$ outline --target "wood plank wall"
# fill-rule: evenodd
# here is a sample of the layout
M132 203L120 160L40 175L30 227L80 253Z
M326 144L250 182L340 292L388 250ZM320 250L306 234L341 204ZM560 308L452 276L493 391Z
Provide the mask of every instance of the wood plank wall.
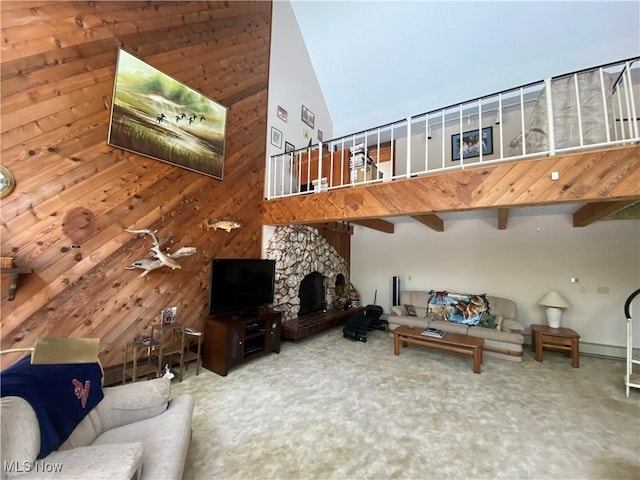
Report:
M207 305L210 259L218 257L260 257L261 247L271 15L271 2L195 2L49 1L2 1L1 116L2 163L16 176L16 189L1 202L1 255L14 257L15 266L34 268L34 274L21 275L15 300L7 301L7 280L3 275L1 313L1 349L33 345L38 336L101 337L100 359L105 367L122 363L123 345L155 320L161 308L177 304L179 321L188 326L202 329ZM229 108L228 113L224 177L222 181L106 145L116 61L119 47ZM188 245L198 248L196 255L180 258L180 270L159 269L139 278L141 271L124 269L134 260L148 257L150 238L125 232L125 228L153 228L162 236L172 235L169 250ZM229 217L243 225L230 233L204 229L204 221ZM20 355L3 356L3 368L14 362Z

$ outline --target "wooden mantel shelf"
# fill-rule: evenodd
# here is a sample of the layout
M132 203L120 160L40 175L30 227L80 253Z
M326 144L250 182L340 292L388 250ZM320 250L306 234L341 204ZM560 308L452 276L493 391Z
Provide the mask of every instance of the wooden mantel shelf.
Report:
M29 274L33 273L33 269L29 268L22 268L12 267L8 268L2 267L0 269L0 274L11 274L11 279L8 296L9 302L15 298L15 293L17 288L18 278L20 274Z

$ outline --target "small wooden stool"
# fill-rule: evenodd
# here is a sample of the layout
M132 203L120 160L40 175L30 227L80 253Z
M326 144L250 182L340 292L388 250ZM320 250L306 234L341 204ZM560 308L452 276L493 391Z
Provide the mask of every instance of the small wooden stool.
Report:
M532 351L535 352L535 361L543 362L542 352L543 348L563 351L571 357L572 368L579 368L579 334L573 330L568 328L552 328L546 325L531 325L532 337Z

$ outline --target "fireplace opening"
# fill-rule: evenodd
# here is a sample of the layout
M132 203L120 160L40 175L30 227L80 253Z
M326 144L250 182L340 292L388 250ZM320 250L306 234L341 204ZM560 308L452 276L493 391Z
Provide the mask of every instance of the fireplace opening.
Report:
M299 291L300 306L298 315L302 315L319 311L325 308L325 298L324 279L323 275L316 271L314 271L305 276L300 284Z

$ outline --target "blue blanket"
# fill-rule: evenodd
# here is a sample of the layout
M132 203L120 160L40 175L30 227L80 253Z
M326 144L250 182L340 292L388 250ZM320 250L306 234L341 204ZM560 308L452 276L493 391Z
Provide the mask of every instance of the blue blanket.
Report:
M42 458L58 448L69 436L78 424L104 397L101 384L102 372L99 363L76 364L32 365L30 355L0 373L0 382L1 396L18 396L29 402L36 414L40 428L41 443L38 458Z

